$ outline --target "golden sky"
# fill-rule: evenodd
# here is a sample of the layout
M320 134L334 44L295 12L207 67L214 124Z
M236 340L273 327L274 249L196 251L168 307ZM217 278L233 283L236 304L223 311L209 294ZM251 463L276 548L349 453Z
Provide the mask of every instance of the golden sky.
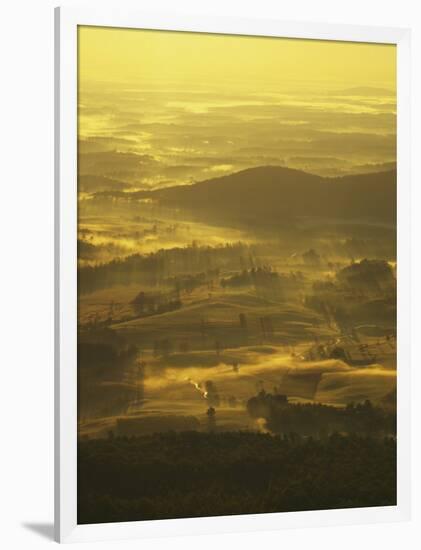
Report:
M234 36L225 35L121 29L94 27L81 27L79 31L80 57L80 75L82 79L136 81L146 78L161 78L183 80L202 79L212 84L215 80L257 79L274 84L285 81L320 82L327 84L351 84L355 86L364 86L374 82L381 86L394 87L396 78L396 48L392 45L277 38Z

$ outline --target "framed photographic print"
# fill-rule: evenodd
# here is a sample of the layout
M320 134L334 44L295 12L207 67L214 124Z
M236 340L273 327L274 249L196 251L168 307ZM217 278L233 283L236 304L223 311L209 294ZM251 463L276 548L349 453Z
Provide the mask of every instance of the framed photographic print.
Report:
M56 539L64 542L151 536L404 520L409 517L409 211L409 30L221 18L201 18L58 8L56 20Z

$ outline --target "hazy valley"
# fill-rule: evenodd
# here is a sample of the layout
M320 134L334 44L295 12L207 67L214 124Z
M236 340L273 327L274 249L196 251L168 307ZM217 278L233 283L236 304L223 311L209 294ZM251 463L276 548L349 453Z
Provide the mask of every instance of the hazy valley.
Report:
M96 194L80 208L79 328L80 394L80 434L107 434L109 430L145 434L160 429L188 428L206 430L210 421L206 412L213 406L217 429L264 429L265 419L252 419L247 411L247 401L262 390L286 395L291 402L313 402L340 406L370 400L378 404L394 391L396 378L395 342L396 328L395 245L394 241L396 172L387 172L341 178L323 178L284 168L271 167L254 169L186 187L166 188L146 193Z

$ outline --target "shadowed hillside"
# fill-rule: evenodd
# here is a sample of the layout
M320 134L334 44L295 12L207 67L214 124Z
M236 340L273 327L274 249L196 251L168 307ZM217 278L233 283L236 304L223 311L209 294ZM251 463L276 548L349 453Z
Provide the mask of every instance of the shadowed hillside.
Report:
M274 437L262 434L242 432L210 433L181 432L156 434L139 438L112 438L105 440L80 441L78 450L78 523L91 523L242 514L248 514L372 506L390 506L396 504L396 443L392 438L379 439L362 437L354 435L345 437L335 434L322 440L302 439L296 434Z
M149 194L139 193L139 196L149 196L168 206L175 206L191 210L204 216L238 222L259 224L298 217L325 217L333 219L365 219L390 223L394 223L396 218L396 171L392 171L333 178L326 178L283 167L269 166L244 170L230 175L204 181L192 185L171 187L155 191Z

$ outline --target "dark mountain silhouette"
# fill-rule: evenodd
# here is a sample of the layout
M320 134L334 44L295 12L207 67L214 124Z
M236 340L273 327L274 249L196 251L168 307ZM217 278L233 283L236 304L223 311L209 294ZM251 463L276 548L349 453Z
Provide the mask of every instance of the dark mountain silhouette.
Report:
M170 187L154 191L149 195L164 205L189 210L201 217L212 218L248 223L256 223L280 221L297 217L318 217L348 220L361 219L394 223L396 219L396 171L327 178L284 167L269 166L249 169L221 177L199 182L192 185Z

